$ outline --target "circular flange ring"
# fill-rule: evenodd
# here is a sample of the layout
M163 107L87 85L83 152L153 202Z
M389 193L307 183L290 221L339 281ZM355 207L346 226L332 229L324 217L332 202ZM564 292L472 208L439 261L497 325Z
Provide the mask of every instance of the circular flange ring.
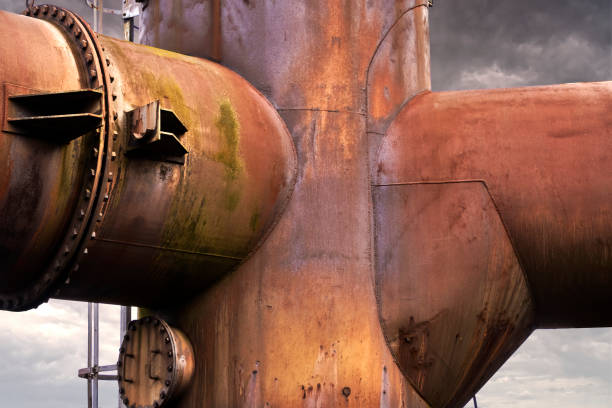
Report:
M17 292L0 295L0 309L16 311L28 310L46 301L58 291L62 284L68 280L71 271L78 269L77 255L84 252L84 243L90 234L93 215L100 211L100 192L104 187L104 183L109 184L111 178L107 176L109 158L112 147L112 135L114 131L114 121L110 120L112 107L109 89L111 83L107 70L108 61L104 56L96 35L82 18L66 9L51 5L31 6L23 11L24 15L51 22L63 32L85 72L85 88L101 90L103 94L102 113L103 118L102 126L93 132L93 145L86 165L91 169L90 174L85 177L80 200L69 222L69 227L48 266L27 288Z

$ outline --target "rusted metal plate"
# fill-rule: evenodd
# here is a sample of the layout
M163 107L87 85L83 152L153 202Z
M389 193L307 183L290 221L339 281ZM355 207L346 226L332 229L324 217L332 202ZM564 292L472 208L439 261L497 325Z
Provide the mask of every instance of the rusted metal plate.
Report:
M534 296L538 327L578 327L611 325L612 291L612 179L607 175L612 174L612 123L610 117L612 106L612 82L498 90L434 93L418 96L405 107L391 126L378 159L378 184L480 179L485 182L497 206L526 273Z
M410 184L374 187L376 231L376 281L382 328L393 354L405 375L432 407L463 407L474 394L528 336L533 328L533 307L530 294L522 271L509 238L483 182L459 182L454 183Z
M150 408L164 407L177 398L190 383L194 368L194 356L192 347L189 341L181 331L171 327L164 321L156 317L146 317L130 323L121 345L117 367L120 398L127 407Z

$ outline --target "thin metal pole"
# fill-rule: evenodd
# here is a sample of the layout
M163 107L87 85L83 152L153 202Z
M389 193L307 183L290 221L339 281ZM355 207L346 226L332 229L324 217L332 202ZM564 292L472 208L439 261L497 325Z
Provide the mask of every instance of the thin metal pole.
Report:
M91 373L92 363L92 303L88 303L88 338L87 349L88 353L87 362L87 366ZM87 389L88 393L87 400L88 408L92 408L92 379L90 375L88 375L87 380Z
M99 304L96 302L93 306L93 318L94 322L93 339L93 357L94 369L95 371L92 386L92 408L98 408L98 380L97 371L99 364Z
M476 395L473 396L474 408L478 408L476 397Z
M104 11L103 4L103 0L98 0L97 3L99 4L97 4L99 12L98 14L99 18L98 30L97 32L101 34L103 33L103 19Z
M120 321L120 338L119 342L121 343L127 329L127 325L131 320L131 306L121 306ZM118 408L124 408L125 406L123 403L120 393L118 399ZM117 369L117 373L119 376L119 366Z
M94 32L98 32L98 13L97 9L98 5L97 4L97 0L93 0L93 5L94 7L92 8L93 12L93 28Z

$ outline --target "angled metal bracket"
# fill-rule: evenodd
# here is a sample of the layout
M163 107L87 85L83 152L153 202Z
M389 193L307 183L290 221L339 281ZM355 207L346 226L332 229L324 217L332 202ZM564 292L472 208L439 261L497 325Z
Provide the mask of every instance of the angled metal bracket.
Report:
M179 137L186 133L187 129L172 110L162 109L158 100L126 113L129 127L129 134L127 154L131 156L138 156L161 161L165 161L184 164L185 155L189 152L180 141Z
M37 137L62 144L67 143L101 126L102 122L102 92L97 90L89 89L55 93L38 93L31 89L5 84L5 109L6 115L3 125L3 131Z

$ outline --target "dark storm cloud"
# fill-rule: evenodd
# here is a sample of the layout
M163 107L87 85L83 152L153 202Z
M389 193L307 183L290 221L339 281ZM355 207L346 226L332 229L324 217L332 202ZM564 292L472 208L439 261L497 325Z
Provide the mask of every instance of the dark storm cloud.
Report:
M552 84L556 83L612 80L612 0L513 0L509 1L477 0L436 0L430 14L431 51L432 57L432 81L434 90L442 90Z
M93 28L93 11L87 4L86 0L48 0L46 1L35 1L35 4L51 4L65 8L80 15L85 18ZM105 14L103 21L103 28L104 34L120 38L122 38L122 21L120 17L115 15ZM20 13L25 9L25 0L0 0L0 10L11 11L9 12ZM103 3L104 8L113 9L121 9L122 0L104 0Z

